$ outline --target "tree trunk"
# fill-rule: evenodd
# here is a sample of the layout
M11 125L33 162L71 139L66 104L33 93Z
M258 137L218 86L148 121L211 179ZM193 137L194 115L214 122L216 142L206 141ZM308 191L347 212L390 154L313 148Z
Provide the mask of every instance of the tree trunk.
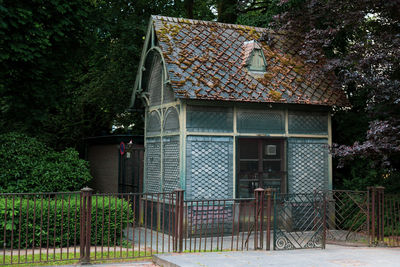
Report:
M193 15L194 0L184 0L184 6L186 14L186 17L189 19L193 19L194 16Z
M233 23L235 23L237 19L237 13L238 15L237 8L237 0L217 0L218 22Z

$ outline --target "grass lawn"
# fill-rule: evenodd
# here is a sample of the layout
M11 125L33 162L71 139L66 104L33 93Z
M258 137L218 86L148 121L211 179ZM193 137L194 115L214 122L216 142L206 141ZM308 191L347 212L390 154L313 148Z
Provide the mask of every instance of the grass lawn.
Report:
M35 266L58 265L68 265L77 264L79 261L80 252L77 252L75 258L73 253L69 253L69 260L67 253L49 253L47 259L47 254L37 255L20 255L19 264L18 264L18 255L13 255L12 257L9 255L4 256L0 255L0 264L5 264L2 266L15 266L17 263L19 267L20 266ZM115 252L110 250L109 254L106 249L103 253L99 252L91 252L90 256L91 260L91 263L123 262L130 261L151 259L150 251L141 251L140 253L137 251L117 251ZM26 262L32 262L30 263L24 263Z
M17 263L19 267L20 266L35 266L58 265L73 265L79 263L79 257L81 253L77 252L75 258L73 252L69 254L69 260L66 253L49 253L47 259L47 254L42 254L40 258L40 254L30 255L24 256L21 252L19 264L18 261L18 255L13 255L12 257L9 255L4 256L0 254L0 264L6 264L2 266L16 266ZM95 252L91 252L91 263L126 262L140 260L151 260L151 256L150 251L140 251L140 253L137 251L118 251L119 247L115 253L111 248L109 254L106 248L105 248L102 254L100 251ZM214 250L201 250L201 252L220 252L227 251L231 251L226 249L222 250L212 249ZM199 250L193 251L186 250L182 253L187 253L200 252ZM158 252L153 251L153 255ZM29 263L23 263L25 262L31 262Z

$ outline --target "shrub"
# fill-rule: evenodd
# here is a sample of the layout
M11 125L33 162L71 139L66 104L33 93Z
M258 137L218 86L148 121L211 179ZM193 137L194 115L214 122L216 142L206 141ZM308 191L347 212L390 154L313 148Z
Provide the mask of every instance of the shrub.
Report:
M46 192L69 191L75 191L79 190L85 186L91 178L87 162L79 158L78 152L71 148L66 149L65 151L59 152L53 150L37 140L24 134L12 132L0 135L0 192Z
M14 223L12 219L13 207L13 200L11 196L7 196L7 208L6 205L6 198L3 196L0 200L0 241L6 240L6 248L29 248L42 246L43 247L60 247L73 246L80 243L80 194L69 194L67 195L57 195L57 197L45 195L42 202L41 196L37 196L35 201L32 195L29 199L16 197L14 199ZM130 205L127 201L114 197L98 197L96 210L96 199L92 197L91 245L100 245L104 236L104 245L107 245L108 236L110 239L110 245L120 242L121 231L125 229L128 223L133 221L133 213ZM6 225L6 237L4 240L4 225ZM11 237L13 233L13 242L11 245ZM96 214L98 219L96 229ZM35 212L36 216L32 216Z

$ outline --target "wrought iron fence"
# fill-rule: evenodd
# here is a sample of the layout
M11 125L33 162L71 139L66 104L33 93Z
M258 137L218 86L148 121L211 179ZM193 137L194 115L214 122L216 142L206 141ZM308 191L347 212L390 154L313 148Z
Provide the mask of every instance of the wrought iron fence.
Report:
M80 211L82 203L82 198L80 192L73 192L59 193L21 194L0 194L0 201L1 215L0 220L0 240L4 241L0 257L0 264L7 264L36 263L50 261L78 260L80 255L79 244Z
M383 196L383 208L382 206L383 214L382 220L383 228L383 241L384 245L394 247L400 246L400 195L390 194Z
M86 228L81 231L81 250L80 260L83 264L92 261L122 259L128 259L149 257L156 253L174 252L182 251L182 245L180 242L182 233L183 203L183 190L178 190L171 193L148 193L144 194L134 193L102 194L92 194L89 192L83 192L83 206L87 208L82 210L82 220ZM107 200L109 206L117 211L113 214L110 209L103 210L104 205L107 205ZM117 200L113 202L110 198Z
M369 243L370 221L370 213L369 196L368 191L332 190L332 191L325 191L327 204L326 215L326 237L328 243L356 243L368 245Z
M400 194L385 195L383 187L370 187L365 191L333 190L325 192L327 204L326 215L326 237L328 243L340 243L370 246L384 245L385 246L400 246L400 210L399 206L400 200Z
M0 255L0 265L29 264L62 261L79 261L83 263L120 259L131 259L149 257L155 253L176 252L271 249L325 248L326 239L330 242L355 242L372 245L400 246L400 195L385 195L383 188L370 188L366 191L335 191L316 192L309 194L280 194L271 189L255 189L254 198L240 199L228 199L184 200L183 190L177 190L171 193L133 193L93 194L91 189L86 188L79 192L51 193L0 194L0 240L4 241Z
M184 249L191 252L233 250L246 250L253 249L254 233L251 228L255 221L254 217L255 201L254 197L246 199L231 199L189 200L185 201L184 236Z
M84 263L117 259L128 259L148 257L155 253L178 251L179 247L180 231L179 220L183 213L183 195L183 191L177 191L170 193L142 194L121 193L115 194L92 194L91 189L84 189L80 192L53 193L9 194L0 194L0 238L3 242L2 250L0 254L0 265L29 264L36 264L44 262L69 261L78 261Z
M395 247L400 246L400 194L385 194L383 187L373 187L368 189L371 196L371 209L370 207L371 215L371 222L372 226L371 233L370 237L372 245L381 245Z
M326 202L325 193L316 193L288 194L276 194L274 200L274 250L283 250L309 248L325 248L325 242L326 220L325 214L326 208Z

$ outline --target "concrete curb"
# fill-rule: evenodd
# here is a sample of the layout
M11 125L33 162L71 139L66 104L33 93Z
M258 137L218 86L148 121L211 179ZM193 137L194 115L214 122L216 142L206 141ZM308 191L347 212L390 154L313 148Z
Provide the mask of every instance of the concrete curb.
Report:
M181 266L170 262L164 259L160 258L158 254L156 254L152 256L152 259L153 263L162 267L181 267ZM171 254L163 254L164 256L167 255L173 255Z

